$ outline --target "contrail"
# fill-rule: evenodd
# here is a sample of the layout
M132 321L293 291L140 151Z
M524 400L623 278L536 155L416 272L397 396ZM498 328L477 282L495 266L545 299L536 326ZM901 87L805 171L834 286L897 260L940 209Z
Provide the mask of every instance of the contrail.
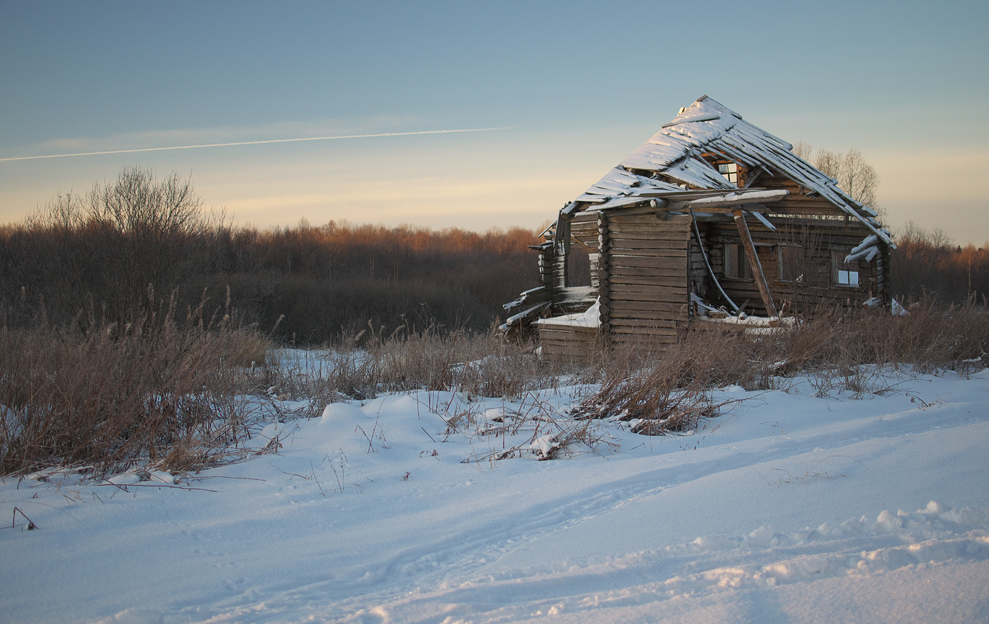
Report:
M0 158L0 162L31 160L131 153L192 149L283 143L385 137L458 133L495 131L509 129L506 127L455 129L367 134L328 136L263 140L221 143L145 148L100 151L32 156L24 156Z

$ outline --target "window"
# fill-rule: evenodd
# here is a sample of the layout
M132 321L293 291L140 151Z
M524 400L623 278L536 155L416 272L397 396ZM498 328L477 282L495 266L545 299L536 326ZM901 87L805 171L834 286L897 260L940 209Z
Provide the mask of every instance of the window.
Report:
M779 245L775 247L775 254L778 270L778 280L786 282L795 282L802 283L806 282L809 276L804 276L807 268L805 260L801 248L795 245Z
M736 163L730 162L725 163L718 163L717 166L718 170L727 181L737 185L738 181L738 167Z
M859 272L856 270L846 270L838 269L838 275L837 284L844 286L858 286L859 282Z
M742 244L725 244L724 273L725 278L742 279L752 279L751 269Z
M836 250L832 252L832 281L836 286L859 287L859 263L855 262L848 264L845 263L848 251L842 251Z

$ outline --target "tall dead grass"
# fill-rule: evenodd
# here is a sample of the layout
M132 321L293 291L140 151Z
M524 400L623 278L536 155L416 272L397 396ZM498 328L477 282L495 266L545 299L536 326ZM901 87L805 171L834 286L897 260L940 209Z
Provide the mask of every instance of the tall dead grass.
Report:
M907 316L891 316L883 310L844 312L827 309L808 316L792 326L747 334L736 329L688 330L665 352L651 350L647 344L603 352L582 372L541 360L530 345L508 343L496 332L479 335L464 331L400 330L388 333L370 328L325 351L280 350L272 357L266 337L238 325L227 308L207 316L205 301L180 315L173 302L155 307L124 326L98 319L91 311L88 319L59 328L37 316L31 329L13 329L0 310L0 474L20 473L53 465L89 466L96 473L116 472L138 462L177 472L199 469L221 459L249 433L244 397L268 396L273 406L283 399L308 400L309 410L292 407L297 416L317 416L326 404L346 398L367 399L382 393L424 390L461 392L466 398L493 397L515 398L573 381L600 383L597 391L581 400L574 415L586 418L613 417L634 422L633 430L647 435L692 429L728 405L713 398L712 389L735 384L751 390L784 387L794 376L809 376L821 391L880 392L886 387L867 371L904 367L925 374L953 369L963 373L984 366L989 348L989 314L976 304L943 308L928 300L915 302Z
M361 400L376 397L379 393L419 390L462 392L469 397L494 397L517 398L535 389L555 382L557 369L537 357L530 345L509 343L497 331L476 334L463 330L439 332L429 328L419 331L410 331L405 326L388 334L372 328L346 337L332 349L320 351L286 351L268 367L270 375L269 383L275 394L298 398L309 398L314 410L341 396Z
M908 369L920 373L936 373L952 369L964 374L989 364L989 312L972 302L962 306L944 307L927 298L912 304L907 315L893 316L886 310L858 310L850 312L823 307L791 326L762 329L756 334L733 328L684 331L677 343L661 354L650 350L648 344L635 345L613 353L603 368L600 390L584 400L577 413L586 417L612 417L635 422L634 431L655 434L692 429L726 405L711 399L711 389L734 384L750 390L782 387L795 375L807 375L821 395L843 390L855 395L889 390L884 371Z
M192 470L209 464L244 433L245 424L236 397L249 389L251 361L264 361L268 341L255 330L236 327L228 309L211 318L204 313L205 302L180 316L171 300L123 325L97 319L92 313L87 322L73 322L69 328L52 326L40 316L32 329L11 329L3 316L0 321L0 474L18 473L50 465L89 466L96 473L116 472L138 460L166 470Z

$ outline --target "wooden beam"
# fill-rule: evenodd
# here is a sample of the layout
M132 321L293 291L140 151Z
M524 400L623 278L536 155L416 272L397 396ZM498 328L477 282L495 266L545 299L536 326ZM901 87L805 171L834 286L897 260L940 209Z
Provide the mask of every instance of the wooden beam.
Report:
M772 298L766 278L757 255L755 249L751 236L744 218L744 211L740 208L736 208L733 212L734 218L755 280L767 311L771 317L777 317L778 313L774 304Z

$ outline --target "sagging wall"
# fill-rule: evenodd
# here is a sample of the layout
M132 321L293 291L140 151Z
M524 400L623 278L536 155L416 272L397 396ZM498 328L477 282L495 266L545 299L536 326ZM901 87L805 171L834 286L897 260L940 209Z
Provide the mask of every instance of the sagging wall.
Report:
M757 254L778 309L788 301L788 309L797 312L807 311L825 302L848 307L860 305L870 298L881 296L879 263L861 261L845 264L844 257L871 232L859 223L837 220L823 220L773 219L779 230L772 232L753 219L747 222ZM705 221L698 224L708 258L722 288L734 302L749 314L763 315L768 314L745 259L731 256L741 243L739 233L733 221L720 221ZM691 247L690 278L691 288L701 297L717 303L721 298L704 264L695 239ZM888 250L885 250L882 280L888 285ZM847 283L853 273L856 284ZM884 302L888 304L888 293L883 293Z
M648 340L660 344L672 344L690 317L690 292L713 304L725 303L705 264L690 215L670 215L662 211L638 209L578 213L570 224L572 236L591 250L591 288L601 301L602 331L614 345ZM772 231L750 216L746 221L777 309L785 305L789 311L804 311L826 302L843 306L856 306L879 294L879 263L860 261L845 266L844 257L870 233L864 226L851 220L776 216L777 231ZM748 314L763 315L768 314L744 254L739 249L742 240L734 220L726 217L698 219L697 226L712 269L725 293ZM837 270L855 274L856 285L838 283ZM882 271L888 284L888 249ZM729 256L734 246L736 255L733 262Z

